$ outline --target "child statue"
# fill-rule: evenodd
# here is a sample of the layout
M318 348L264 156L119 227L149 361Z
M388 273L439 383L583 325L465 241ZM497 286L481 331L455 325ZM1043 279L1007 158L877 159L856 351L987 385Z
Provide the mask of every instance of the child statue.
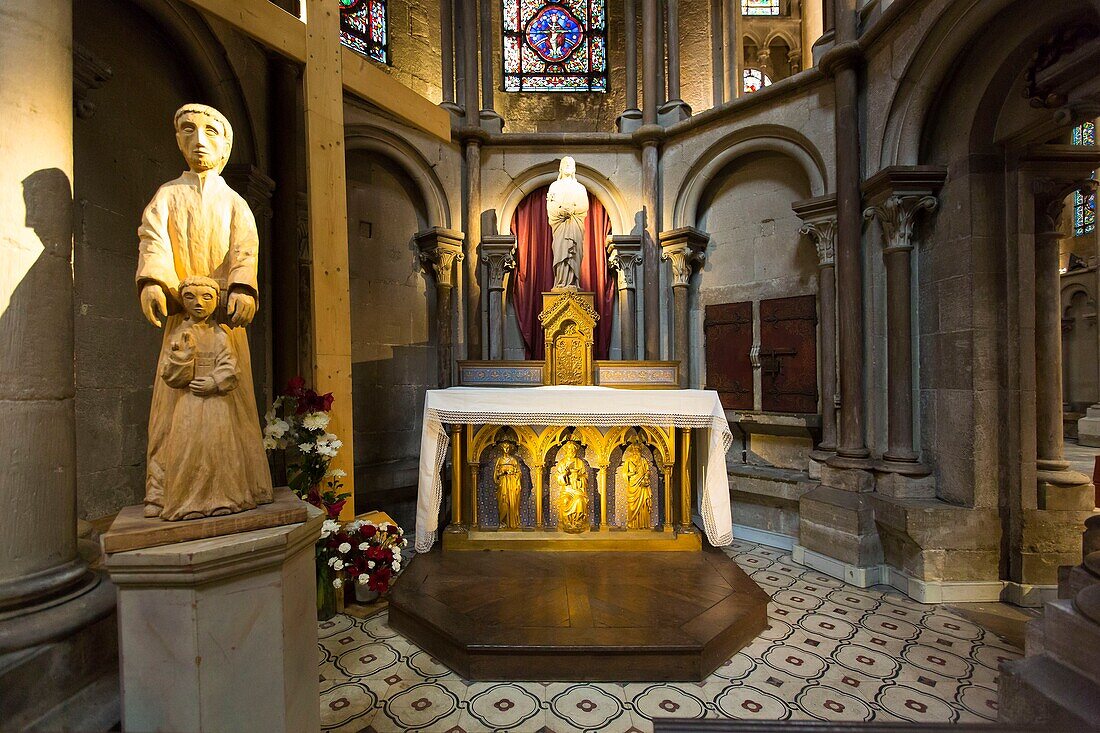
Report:
M165 446L165 469L161 517L167 520L188 519L226 515L257 506L246 489L249 477L237 436L240 427L234 424L230 394L239 387L240 369L229 343L229 328L212 320L219 302L220 286L216 280L199 275L183 279L178 289L185 316L168 335L160 362L159 376L167 386L180 392L175 402Z
M585 531L589 526L588 507L588 466L579 456L579 444L571 440L561 446L553 471L553 478L559 490L559 501L561 509L559 521L562 529L567 532L576 533Z
M272 501L272 484L262 440L252 378L246 327L257 313L258 235L250 206L220 177L232 150L233 131L228 120L216 109L200 104L186 104L174 114L176 141L189 167L180 177L161 186L145 209L138 233L140 240L136 281L143 315L158 329L166 319L161 366L193 348L199 353L219 353L222 341L234 363L234 389L211 392L213 364L199 363L213 356L196 356L196 388L171 386L164 378L155 379L149 422L144 516L177 519L235 512ZM219 296L213 313L201 318L194 312L182 313L181 285L196 275L213 281ZM179 463L210 455L218 440L215 465ZM210 292L208 286L197 287L194 307ZM188 340L181 330L186 317L189 323L183 330L194 332ZM179 482L195 482L193 490L182 487ZM222 480L232 477L235 485L219 485ZM215 491L207 498L202 491Z
M521 465L514 454L515 444L509 441L501 442L502 455L496 460L494 468L494 478L497 489L497 499L499 515L499 528L504 529L518 529L522 527L520 514L521 502Z
M621 467L625 488L627 511L626 529L652 529L651 517L653 503L650 473L650 463L637 442L632 442L624 452Z

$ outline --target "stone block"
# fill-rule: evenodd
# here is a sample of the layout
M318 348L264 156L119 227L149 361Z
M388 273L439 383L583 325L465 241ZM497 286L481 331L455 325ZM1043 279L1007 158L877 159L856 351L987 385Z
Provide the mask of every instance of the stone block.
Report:
M1092 730L1100 716L1100 685L1043 654L1002 664L998 690L998 722L1036 730Z
M1088 408L1086 415L1078 420L1077 428L1078 434L1078 441L1081 445L1095 447L1100 447L1100 405L1093 405Z
M935 477L931 475L923 476L911 476L888 472L879 474L876 484L876 489L879 494L897 498L934 498L936 493L936 486Z
M1058 485L1040 480L1038 486L1038 495L1039 509L1043 510L1064 512L1081 511L1091 511L1095 506L1095 487L1090 483L1073 486Z
M822 485L851 492L872 492L875 485L875 474L869 470L842 468L836 468L825 463L821 469L821 481Z
M1100 665L1096 664L1100 655L1100 626L1080 613L1074 605L1072 600L1062 599L1045 604L1042 620L1044 654L1071 668L1078 673L1090 679L1094 683L1100 686Z
M323 519L321 511L310 507L310 519L303 523L228 536L111 554L105 563L119 591L118 603L124 730L206 731L213 730L317 731L320 727L316 670L315 579L314 545Z

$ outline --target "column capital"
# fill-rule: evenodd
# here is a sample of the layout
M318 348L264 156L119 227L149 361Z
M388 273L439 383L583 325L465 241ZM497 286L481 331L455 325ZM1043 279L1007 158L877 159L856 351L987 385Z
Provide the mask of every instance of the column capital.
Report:
M913 246L913 233L917 218L922 211L934 212L938 205L937 195L946 180L947 173L945 168L933 166L892 166L882 170L867 180L862 187L868 205L863 212L866 220L877 219L882 227L884 235L884 249L886 253L911 250Z
M799 230L799 234L808 235L814 241L818 256L819 268L835 266L835 242L837 221L836 202L836 195L827 195L793 203L791 208L804 223Z
M632 290L636 289L636 268L642 261L642 237L638 235L613 235L608 238L606 246L609 267L617 271L619 289Z
M661 233L659 239L662 252L662 259L669 261L671 265L673 287L686 287L689 283L692 275L705 261L705 251L710 238L708 234L693 227L683 227Z
M1031 145L1020 163L1020 169L1030 175L1030 187L1034 198L1036 218L1035 227L1037 237L1042 238L1046 236L1056 239L1062 236L1059 225L1066 197L1075 190L1094 189L1096 184L1091 178L1095 170L1100 168L1100 150L1091 147L1055 144Z
M464 260L462 246L465 236L463 232L439 227L434 227L416 234L414 238L418 247L420 260L426 269L431 270L439 286L454 287L454 262Z
M488 286L490 290L503 290L503 283L506 273L514 269L517 263L515 256L517 246L515 235L484 235L479 248L480 260L489 267Z

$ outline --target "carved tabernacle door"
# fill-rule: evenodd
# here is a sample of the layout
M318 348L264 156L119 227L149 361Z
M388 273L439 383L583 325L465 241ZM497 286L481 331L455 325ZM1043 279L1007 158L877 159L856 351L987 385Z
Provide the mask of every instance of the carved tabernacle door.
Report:
M544 308L538 317L544 329L546 358L546 366L544 370L544 383L548 385L591 385L595 383L593 352L595 326L599 318L593 307L593 294L569 290L544 293Z

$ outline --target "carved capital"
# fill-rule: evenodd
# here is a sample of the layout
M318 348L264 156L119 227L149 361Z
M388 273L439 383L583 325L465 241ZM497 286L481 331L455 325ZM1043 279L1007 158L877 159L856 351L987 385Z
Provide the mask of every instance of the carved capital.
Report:
M462 244L464 237L463 232L437 227L418 233L415 237L422 265L434 275L437 286L449 288L454 286L455 267L454 262L463 260Z
M814 241L819 261L819 267L825 267L833 265L835 261L835 251L836 217L826 219L821 219L804 223L799 230L799 234L808 235Z
M913 249L913 236L917 217L921 211L935 211L938 205L937 197L930 195L891 195L877 205L866 208L863 215L866 220L877 219L882 227L884 238L884 251L888 253L898 251L907 251Z
M516 248L516 238L512 235L488 235L483 238L480 247L480 261L488 266L489 272L488 284L490 289L503 290L503 283L506 273L514 269L517 263L515 256Z
M1055 241L1065 236L1061 229L1061 217L1065 207L1066 198L1075 191L1079 191L1086 196L1096 191L1097 181L1088 178L1073 180L1055 177L1040 176L1033 179L1031 187L1035 204L1035 234L1037 239Z
M641 237L634 235L613 235L609 240L606 246L608 257L608 265L617 272L618 286L619 290L632 290L636 288L636 268L642 262Z
M664 232L659 236L662 252L662 259L670 261L673 287L685 287L689 285L692 274L705 263L705 250L709 240L709 235L693 227L683 228Z

